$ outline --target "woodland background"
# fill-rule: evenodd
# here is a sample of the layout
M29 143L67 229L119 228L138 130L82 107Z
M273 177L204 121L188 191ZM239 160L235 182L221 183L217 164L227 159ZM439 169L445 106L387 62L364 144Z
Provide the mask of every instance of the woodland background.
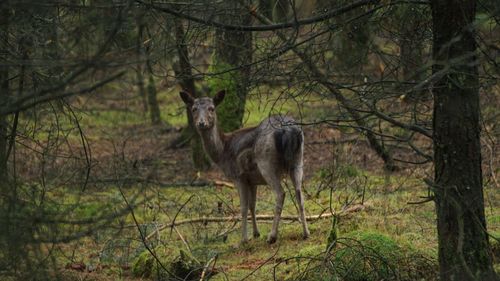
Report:
M361 0L357 1L251 0L226 1L212 0L162 1L136 0L21 0L2 0L0 10L0 279L7 280L320 280L497 280L500 267L499 115L500 101L500 6L497 0ZM224 131L255 125L270 114L288 114L300 121L305 133L305 176L306 210L310 217L311 239L301 240L292 193L287 194L279 242L271 247L261 237L237 249L239 204L236 191L204 155L199 138L190 125L191 117L177 94L182 88L197 96L209 96L221 89L227 89L226 99L217 112ZM264 234L268 232L274 201L270 188L259 187L257 209Z

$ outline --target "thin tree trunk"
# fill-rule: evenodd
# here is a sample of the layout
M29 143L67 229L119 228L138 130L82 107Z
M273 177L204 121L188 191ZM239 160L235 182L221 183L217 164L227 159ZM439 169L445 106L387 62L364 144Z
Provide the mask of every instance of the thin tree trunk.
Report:
M246 32L232 31L217 29L215 37L215 52L213 58L213 68L215 72L223 72L229 69L238 68L234 70L213 78L210 83L211 91L216 92L224 88L226 91L226 97L224 103L217 107L217 112L221 128L226 132L232 131L241 128L245 111L246 98L248 93L250 70L250 64L252 60L252 32ZM250 25L252 19L245 7L241 5L236 1L229 1L224 4L228 10L241 12L239 16L234 11L232 14L223 16L220 21L231 23L245 25ZM249 0L244 0L247 5Z
M143 72L143 68L141 63L138 63L136 70L135 69L136 75L136 81L139 97L141 98L143 110L144 114L148 112L148 105L144 80Z
M148 76L149 74L147 89L148 105L150 114L150 118L153 125L157 125L161 124L161 114L157 97L157 92L153 74L151 66L149 66L148 69Z
M442 281L498 280L492 266L492 261L485 221L481 161L479 87L475 35L473 23L475 17L476 1L462 0L431 0L433 23L433 58L437 63L433 67L433 74L443 72L442 79L434 85L434 113L433 117L435 176L435 188L439 252L440 277Z
M363 67L367 64L369 44L371 35L370 25L366 23L366 18L361 18L351 22L351 20L355 15L359 15L365 12L362 7L358 10L352 11L339 15L336 20L336 23L343 26L335 40L331 40L330 43L334 48L334 54L333 63L340 72L356 75L363 72ZM336 1L336 5L340 4L347 5L353 1L343 0L341 1ZM332 3L328 2L325 8L332 8Z
M9 17L10 15L9 10L9 6L8 2L3 4L0 11L0 56L1 54L0 60L0 101L4 101L8 99L10 94L9 89L9 66L5 63L1 63L1 61L6 61L5 55L10 53L6 50L9 46L8 41ZM3 115L0 115L0 185L2 185L0 189L6 187L7 179L7 155L8 137L7 139L8 131L8 123L7 116Z
M53 81L59 82L63 69L61 65L61 50L59 42L58 29L59 9L56 4L52 7L48 7L44 16L52 21L46 29L49 40L47 48L47 57L51 59L49 73Z
M14 268L18 265L22 252L18 223L14 218L14 215L19 215L16 209L18 202L15 189L10 186L8 174L8 157L7 153L8 147L8 117L5 115L0 115L0 192L2 195L0 198L0 220L2 223L2 229L0 232L0 250L3 256L8 257L7 267ZM10 68L6 62L8 58L6 57L9 53L8 48L10 47L8 37L10 25L10 0L0 3L0 103L9 98L10 94L10 87L9 82ZM7 259L2 260L7 261Z
M157 125L161 124L161 113L157 97L157 91L154 79L153 70L150 57L150 51L147 47L145 51L146 59L146 65L148 76L147 94L148 106L150 114L150 118L153 125ZM148 37L151 37L150 33Z
M268 18L272 18L274 3L275 5L275 0L258 0L258 7L260 12Z
M148 112L148 106L145 86L143 72L143 62L145 55L144 56L143 37L144 25L143 20L144 14L142 10L137 11L136 19L138 31L136 42L136 55L137 59L136 72L136 81L139 95L141 99L144 113Z
M175 37L177 50L179 58L179 65L175 68L175 74L181 86L181 88L188 92L195 97L199 97L199 93L197 93L192 73L190 60L189 58L189 54L185 40L185 34L181 19L177 18L174 19L175 29ZM188 120L188 125L181 134L181 138L175 141L177 143L186 142L190 139L193 163L196 169L201 170L207 170L211 165L210 161L203 149L201 139L195 130L193 122L193 118L190 110L186 106L186 113Z
M417 83L423 80L425 76L422 67L424 64L424 50L425 26L422 25L426 20L425 14L428 8L424 8L412 5L401 6L401 15L400 21L405 21L400 24L399 32L402 36L399 38L400 56L400 63L402 70L402 77L404 82L413 82ZM423 91L412 91L405 95L404 101L408 102L416 102L422 98ZM408 87L402 89L406 91Z
M416 41L411 39L411 35L407 34L400 42L400 64L401 62L403 81L406 82L415 82L422 81L423 75L418 73L420 70L419 68L424 65L422 53L422 44ZM418 92L410 92L405 96L404 101L407 102L414 102L418 101L422 94L422 90Z
M292 9L291 4L295 1L285 0L275 0L273 4L272 16L272 20L275 22L287 22Z

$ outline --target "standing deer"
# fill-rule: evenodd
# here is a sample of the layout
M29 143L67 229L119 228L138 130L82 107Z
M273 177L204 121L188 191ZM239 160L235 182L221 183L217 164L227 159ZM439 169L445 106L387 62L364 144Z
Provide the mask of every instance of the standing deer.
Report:
M213 99L208 97L194 98L187 92L181 91L180 96L192 113L194 125L201 137L204 148L209 157L224 172L225 176L234 181L239 193L242 222L242 232L241 243L248 242L247 231L247 221L248 209L250 209L253 228L253 236L256 238L260 236L257 226L255 212L257 185L269 184L275 192L276 199L272 229L266 241L271 244L277 241L278 227L283 207L285 195L281 182L282 177L288 173L295 188L295 194L299 209L299 218L302 224L304 240L309 236L309 232L304 211L304 201L301 188L303 173L303 133L300 127L296 125L293 119L289 117L273 116L262 121L258 126L242 129L229 133L224 133L218 128L215 107L223 101L225 95L225 91L218 92Z

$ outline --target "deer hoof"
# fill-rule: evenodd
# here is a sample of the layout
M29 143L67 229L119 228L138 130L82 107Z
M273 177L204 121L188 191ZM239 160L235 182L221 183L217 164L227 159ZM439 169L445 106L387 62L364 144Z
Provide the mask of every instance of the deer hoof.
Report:
M254 232L253 235L254 238L259 238L260 237L260 233L258 232Z
M267 240L268 245L269 244L273 244L277 241L277 237L276 236L272 236L270 235Z
M309 238L310 234L310 233L307 229L307 231L303 233L303 239L305 240Z

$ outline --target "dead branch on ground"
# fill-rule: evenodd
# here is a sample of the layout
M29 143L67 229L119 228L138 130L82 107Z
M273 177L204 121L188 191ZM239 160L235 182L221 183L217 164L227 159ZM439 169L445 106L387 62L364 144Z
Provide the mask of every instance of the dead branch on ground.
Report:
M223 222L227 222L240 221L242 217L236 216L228 216L224 217L203 217L191 219L179 220L172 223L166 224L159 227L154 231L145 237L145 240L148 240L159 232L167 228L171 228L177 226L187 224L198 223ZM314 221L325 218L329 218L333 216L345 216L351 213L362 211L368 207L366 204L357 204L342 210L338 212L331 213L322 213L318 215L312 215L306 216L306 221ZM274 219L274 215L269 215L257 215L255 220L262 221L270 221ZM298 221L298 216L294 215L283 215L280 220L289 221Z

